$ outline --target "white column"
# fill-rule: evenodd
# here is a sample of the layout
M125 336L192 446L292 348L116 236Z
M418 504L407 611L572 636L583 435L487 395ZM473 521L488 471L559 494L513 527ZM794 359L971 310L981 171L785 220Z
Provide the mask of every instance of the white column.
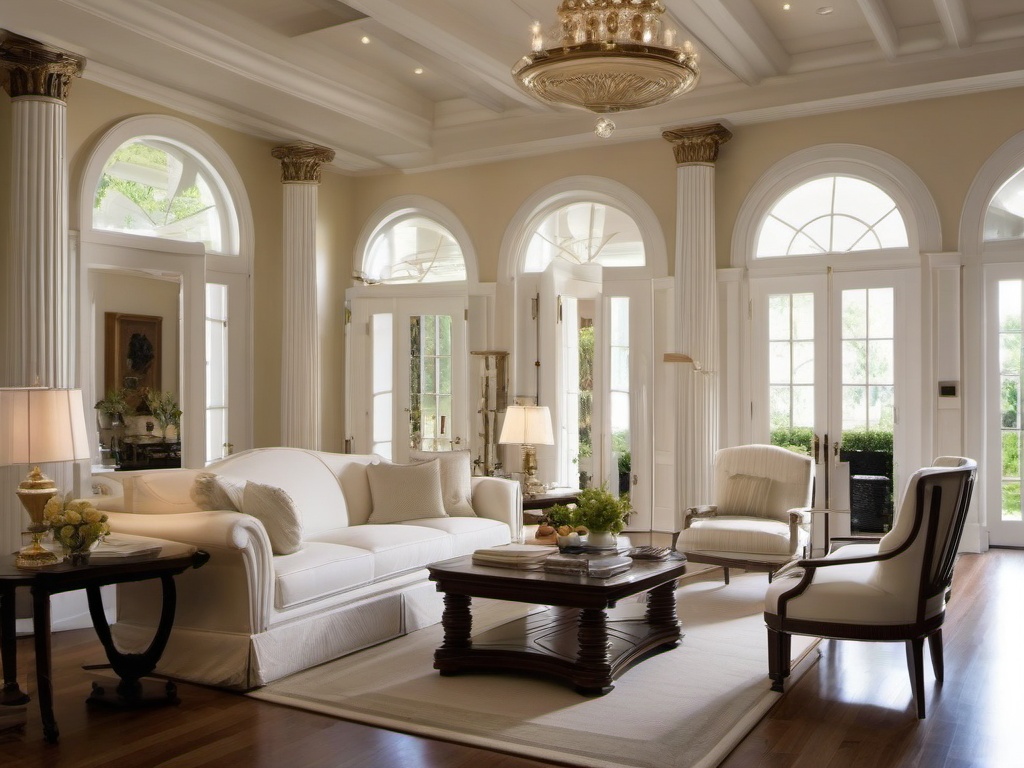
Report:
M77 324L77 267L71 263L68 242L68 177L66 101L72 77L80 76L85 58L9 33L0 33L0 68L7 72L4 88L12 100L10 226L5 265L6 311L3 333L5 355L0 370L0 386L76 387L78 383L74 341ZM0 551L10 552L22 547L21 532L27 520L14 491L26 472L25 466L0 468ZM76 466L68 462L41 467L63 491L80 490Z
M718 447L719 429L719 346L716 272L714 166L720 145L731 138L731 133L718 123L667 131L662 136L672 144L677 164L677 213L675 271L676 340L679 356L691 359L681 364L677 378L676 457L677 461L676 500L678 510L711 501L713 460Z
M284 306L282 344L282 445L313 449L320 448L320 358L317 296L317 260L316 243L317 199L321 163L333 161L334 151L303 143L274 148L272 155L282 161L282 181L284 186L283 283Z

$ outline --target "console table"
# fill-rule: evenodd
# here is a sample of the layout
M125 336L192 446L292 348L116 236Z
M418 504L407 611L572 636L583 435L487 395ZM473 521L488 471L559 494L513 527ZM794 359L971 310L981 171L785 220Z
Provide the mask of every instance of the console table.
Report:
M52 744L59 740L59 732L53 710L50 595L85 588L92 621L113 670L122 679L113 698L95 684L90 703L110 702L125 706L138 706L148 702L144 696L140 678L152 672L164 650L174 621L176 597L174 576L188 569L202 567L209 559L209 553L183 544L140 537L140 541L161 545L160 553L104 560L83 566L72 566L64 562L33 570L19 569L14 566L14 555L0 559L0 651L2 655L3 687L0 693L0 705L15 705L27 703L30 699L17 684L15 590L26 586L32 594L37 691L45 739ZM142 654L123 654L114 645L103 608L100 588L106 585L154 579L161 579L163 599L160 623L149 647ZM174 684L169 682L164 685L162 703L178 703Z

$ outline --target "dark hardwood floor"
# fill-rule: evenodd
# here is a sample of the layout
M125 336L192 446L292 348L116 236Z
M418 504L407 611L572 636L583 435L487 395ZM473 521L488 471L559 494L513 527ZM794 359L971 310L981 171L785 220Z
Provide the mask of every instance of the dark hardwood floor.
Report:
M945 628L946 683L937 687L926 669L927 720L919 721L914 714L902 645L823 641L821 660L788 692L723 763L723 767L880 768L887 766L919 766L923 768L1007 768L1024 765L1019 701L1024 673L1022 589L1024 582L1024 551L993 550L984 555L963 555L958 563ZM84 703L94 675L80 667L102 661L102 651L91 629L54 635L54 682L60 745L45 745L34 701L23 710L0 708L0 754L0 767L9 768L113 766L117 768L218 766L223 767L318 766L384 768L523 768L548 764L472 748L399 734L253 700L247 697L185 684L180 685L181 706L128 713L87 709ZM19 682L32 695L35 690L31 639L19 639Z

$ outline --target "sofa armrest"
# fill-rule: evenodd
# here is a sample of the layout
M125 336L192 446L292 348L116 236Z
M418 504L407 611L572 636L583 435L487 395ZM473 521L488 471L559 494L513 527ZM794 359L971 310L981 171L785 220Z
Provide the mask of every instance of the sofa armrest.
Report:
M250 620L253 631L258 632L267 626L273 601L274 572L272 548L264 526L252 516L232 511L213 510L196 512L154 515L108 512L108 522L113 532L170 540L196 546L209 552L213 561L230 553L240 556L245 568ZM213 569L202 569L196 573L202 574Z
M502 478L490 477L473 477L472 482L472 505L477 516L504 522L509 526L513 543L521 540L523 533L522 496L521 487L518 482Z

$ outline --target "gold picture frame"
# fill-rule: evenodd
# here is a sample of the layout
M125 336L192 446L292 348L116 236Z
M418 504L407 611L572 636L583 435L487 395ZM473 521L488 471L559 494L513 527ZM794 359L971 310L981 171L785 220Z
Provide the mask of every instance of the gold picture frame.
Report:
M157 391L162 389L161 359L162 355L162 317L114 312L105 312L105 391L125 389L136 396L130 398L130 404L138 408L142 403L142 389Z

